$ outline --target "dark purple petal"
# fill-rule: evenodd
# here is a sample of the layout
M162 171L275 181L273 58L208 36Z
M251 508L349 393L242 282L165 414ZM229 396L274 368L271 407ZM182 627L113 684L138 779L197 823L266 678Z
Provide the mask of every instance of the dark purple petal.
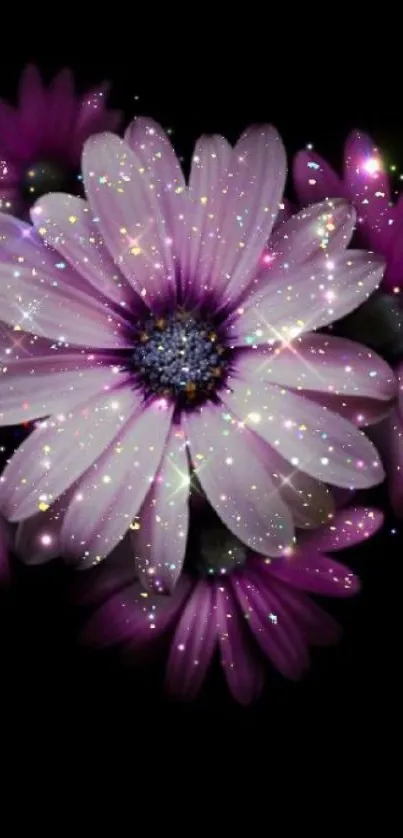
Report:
M92 647L101 648L113 647L122 645L131 651L137 651L155 642L155 639L165 632L170 625L181 612L184 600L189 591L190 581L184 576L171 597L159 597L148 594L139 583L135 583L107 599L105 603L98 608L84 625L81 636L82 642Z
M262 591L261 579L250 570L247 575L240 577L232 576L230 580L235 594L250 628L258 644L264 653L284 676L291 679L299 679L308 665L308 658L306 646L303 638L290 613L283 607L279 598L267 587Z
M326 161L315 152L311 150L304 150L297 153L293 162L293 176L296 193L301 204L310 204L328 198L347 198L345 185Z
M312 550L319 552L333 552L347 548L365 541L377 532L383 524L384 516L380 510L370 507L349 506L336 512L331 522L326 526L315 531L301 534L300 544L303 551Z
M348 568L332 559L315 552L310 552L307 548L303 550L297 547L294 553L290 552L282 559L271 561L267 568L267 574L289 584L293 587L307 592L336 597L345 597L353 595L359 591L360 585L359 579ZM262 559L262 569L266 560Z
M278 596L293 615L295 621L300 626L305 638L306 642L311 645L318 646L335 645L339 640L341 635L341 629L334 619L307 596L303 593L293 590L286 584L271 578L270 583L271 588Z
M234 698L241 704L248 705L258 698L262 690L264 682L264 671L262 663L257 651L253 649L252 640L239 610L239 604L226 579L216 584L216 617L221 663L229 689Z
M184 608L172 642L167 668L167 688L171 694L185 698L193 698L198 692L205 678L217 640L217 629L214 602L214 587L208 581L200 581L195 586Z

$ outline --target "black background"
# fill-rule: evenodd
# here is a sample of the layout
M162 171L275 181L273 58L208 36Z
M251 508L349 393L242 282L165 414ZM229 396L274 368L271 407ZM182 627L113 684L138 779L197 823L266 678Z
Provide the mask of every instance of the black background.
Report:
M301 684L291 685L269 673L266 691L256 708L242 709L232 703L218 673L211 678L199 701L190 706L169 703L162 694L161 661L147 664L139 672L126 669L113 658L97 658L78 649L76 620L64 598L65 576L59 568L15 569L15 586L1 597L0 667L3 674L0 702L16 723L62 737L72 724L101 738L137 737L137 730L157 738L170 730L174 737L194 742L201 734L218 747L225 732L238 739L243 731L250 735L250 747L259 749L263 732L271 742L303 735L305 742L324 740L330 748L343 741L355 760L358 739L370 750L392 741L399 716L400 600L402 538L400 525L388 511L383 532L364 546L339 556L359 573L364 585L360 596L343 604L324 604L344 624L344 637L339 647L314 653L311 672ZM403 173L403 126L396 44L385 42L374 26L352 35L346 18L341 31L330 41L328 29L319 37L308 26L295 45L289 36L276 38L272 28L261 27L257 18L245 52L241 34L224 33L212 42L209 36L193 41L195 20L186 36L163 34L155 40L153 29L134 29L123 45L120 34L114 39L105 20L101 34L94 32L86 42L77 30L62 38L63 21L55 21L54 45L35 35L27 44L17 41L0 67L0 95L14 101L19 73L28 60L38 64L47 80L64 65L73 68L81 91L107 77L113 82L111 103L125 111L126 120L137 114L152 116L173 131L172 139L187 165L194 141L201 132L223 132L233 141L249 122L270 121L280 130L290 156L309 142L335 165L340 167L344 139L353 127L368 131L398 169ZM387 508L383 491L373 494Z

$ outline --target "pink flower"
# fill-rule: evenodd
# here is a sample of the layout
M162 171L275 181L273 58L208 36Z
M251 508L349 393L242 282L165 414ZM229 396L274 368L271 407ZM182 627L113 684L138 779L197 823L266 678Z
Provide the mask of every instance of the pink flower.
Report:
M106 130L117 130L121 121L121 113L107 109L106 102L109 85L105 84L80 96L75 93L73 74L67 69L58 74L47 89L43 83L36 67L28 66L23 73L20 81L18 109L0 100L0 209L21 215L41 194L58 189L78 191L79 185L77 178L83 144L91 134Z
M187 539L189 486L197 478L208 500L226 526L253 551L277 557L293 542L295 528L315 527L327 520L334 507L327 484L362 489L380 482L384 476L376 448L356 426L370 423L383 414L395 392L395 381L386 363L364 347L312 331L344 315L362 302L382 280L383 261L365 252L346 250L356 219L344 201L326 202L295 215L272 234L284 186L286 163L282 142L272 127L248 128L233 150L223 137L202 137L197 144L188 186L168 139L155 123L139 119L128 128L125 141L107 133L88 139L83 154L83 176L88 202L60 193L41 198L31 213L36 230L4 214L0 219L0 311L6 324L0 336L0 421L4 424L44 418L10 460L2 477L1 508L10 521L21 522L38 513L60 526L61 553L94 564L111 552L129 529L142 583L160 590L173 587L181 572Z
M336 642L339 634L338 625L307 595L311 593L335 597L348 597L359 590L359 581L351 571L333 558L332 553L361 542L372 535L382 524L383 516L378 510L360 507L350 507L337 512L331 522L315 532L299 534L297 545L283 557L273 560L251 554L222 529L215 548L211 542L198 567L199 579L194 568L183 573L172 597L150 596L135 579L130 544L123 542L114 560L78 579L74 589L76 601L92 609L83 626L82 641L93 648L116 647L132 657L150 649L165 634L171 637L166 680L169 691L178 697L193 698L198 692L207 675L214 654L217 650L229 689L237 701L246 705L258 697L264 682L265 658L288 679L299 679L309 665L308 647ZM228 568L228 552L234 566ZM204 571L204 578L200 578L201 565ZM213 575L208 574L216 564Z

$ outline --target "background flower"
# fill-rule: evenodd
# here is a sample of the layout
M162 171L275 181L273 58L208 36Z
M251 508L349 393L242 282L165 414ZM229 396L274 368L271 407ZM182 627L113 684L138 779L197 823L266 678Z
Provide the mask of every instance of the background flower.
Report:
M84 143L91 134L105 130L117 130L122 119L119 112L107 109L107 97L109 85L105 83L79 97L75 92L73 74L68 70L61 71L48 87L43 84L38 69L30 65L23 71L20 82L18 107L14 108L0 99L0 208L18 215L24 213L40 195L53 191L62 190L76 193L82 190L78 179L81 153Z
M347 597L357 592L359 585L357 577L332 557L333 553L361 542L375 533L382 524L383 515L375 509L352 506L337 512L329 524L313 532L300 534L295 548L279 559L270 560L251 554L219 524L212 527L204 522L196 528L199 536L189 547L186 569L171 597L151 596L135 578L129 542L123 542L112 561L79 577L73 587L76 602L88 608L82 632L82 641L94 648L117 647L132 659L150 649L163 637L170 638L166 680L169 691L178 697L191 698L197 695L217 651L229 689L237 701L247 704L257 698L264 684L265 657L287 678L298 680L306 670L309 662L308 647L336 642L339 634L338 626L307 594L316 594L335 597Z
M327 520L333 508L327 484L351 488L369 487L382 480L382 468L373 444L355 426L372 422L395 394L395 381L386 362L361 346L329 336L310 333L353 309L374 290L382 276L383 262L362 251L346 250L354 228L354 215L343 201L319 204L290 218L269 239L282 197L285 177L285 154L280 138L270 125L246 130L233 150L223 137L202 137L196 146L188 188L168 138L155 123L139 119L129 127L125 142L110 133L90 138L84 150L84 178L88 201L55 193L40 200L31 212L37 231L6 215L0 219L0 298L2 315L7 322L2 339L1 421L5 424L47 416L13 455L2 477L1 507L10 520L22 522L38 512L62 515L61 551L92 564L109 554L129 529L142 583L158 590L174 587L183 563L187 535L189 486L196 475L208 500L227 527L254 551L279 556L294 538L294 528L314 527ZM140 514L140 532L134 522Z

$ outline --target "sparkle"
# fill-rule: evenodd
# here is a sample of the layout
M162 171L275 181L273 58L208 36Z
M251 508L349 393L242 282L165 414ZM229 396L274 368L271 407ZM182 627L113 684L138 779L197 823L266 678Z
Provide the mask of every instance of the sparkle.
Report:
M255 412L252 412L248 414L248 419L254 424L259 424L261 421L261 416L259 413Z
M372 175L378 174L382 169L382 163L379 157L372 156L365 161L363 165L364 170L369 174Z

